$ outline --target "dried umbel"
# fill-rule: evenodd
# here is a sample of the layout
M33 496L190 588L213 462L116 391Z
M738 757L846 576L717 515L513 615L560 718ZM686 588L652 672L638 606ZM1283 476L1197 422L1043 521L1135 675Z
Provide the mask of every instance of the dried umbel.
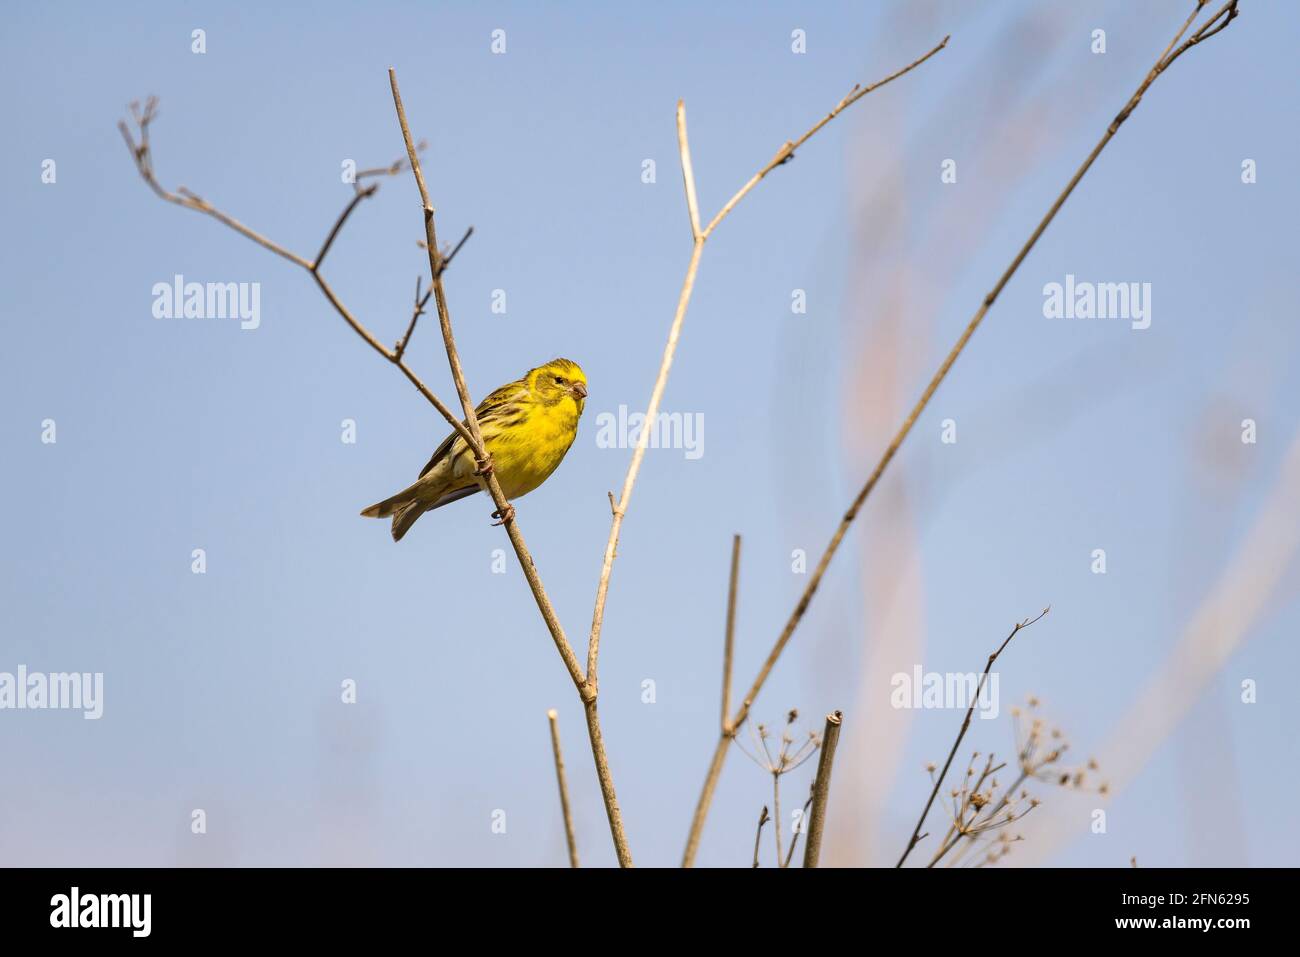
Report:
M1012 836L1004 830L1039 806L1042 801L1030 794L1026 785L1034 781L1069 789L1105 795L1109 789L1105 781L1093 786L1091 780L1098 770L1097 762L1091 759L1080 767L1066 767L1059 762L1071 746L1061 730L1048 724L1038 713L1039 698L1030 696L1025 707L1013 707L1011 713L1016 747L1014 781L1003 789L996 776L1008 767L1008 762L996 762L995 754L989 753L980 767L980 752L973 753L960 786L950 791L950 823L944 838L928 864L985 866L995 863L1010 853L1011 845L1022 839L1019 834ZM978 848L985 852L968 860L969 851ZM933 781L934 765L927 765Z

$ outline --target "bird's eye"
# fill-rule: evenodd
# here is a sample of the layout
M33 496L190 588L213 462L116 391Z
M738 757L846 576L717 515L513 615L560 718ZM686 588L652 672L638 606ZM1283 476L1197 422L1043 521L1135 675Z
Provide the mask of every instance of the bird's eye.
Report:
M562 385L564 381L562 377L558 376L556 376L554 380L556 384L560 384Z

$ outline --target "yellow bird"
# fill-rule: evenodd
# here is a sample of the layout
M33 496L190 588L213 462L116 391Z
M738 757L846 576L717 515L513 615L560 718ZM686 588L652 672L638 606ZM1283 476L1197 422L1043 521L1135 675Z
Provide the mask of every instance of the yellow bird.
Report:
M512 501L537 488L555 471L573 443L588 392L584 371L571 360L559 358L526 372L525 376L492 392L475 410L484 443L492 459L494 471L506 497ZM364 517L392 519L392 538L398 542L423 513L456 501L485 489L483 477L476 475L476 462L464 439L454 430L438 447L414 484L359 513Z

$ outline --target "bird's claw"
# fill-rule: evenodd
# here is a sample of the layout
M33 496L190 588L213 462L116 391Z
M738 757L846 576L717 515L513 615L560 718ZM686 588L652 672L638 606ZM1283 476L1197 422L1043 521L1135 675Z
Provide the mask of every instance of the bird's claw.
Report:
M485 477L494 471L494 466L490 459L481 460L476 463L475 475Z
M491 517L498 519L498 521L492 523L494 527L503 525L508 522L512 522L515 516L515 509L513 505L507 504L504 509L499 509L491 513Z

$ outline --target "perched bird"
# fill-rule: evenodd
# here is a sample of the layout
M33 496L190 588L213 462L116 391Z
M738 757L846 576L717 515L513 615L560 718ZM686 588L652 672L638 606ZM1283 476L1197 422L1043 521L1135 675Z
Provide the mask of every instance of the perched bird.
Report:
M557 469L575 439L587 392L585 372L575 363L561 357L527 372L523 377L495 390L475 409L481 433L503 493L511 501L537 488ZM392 518L392 538L398 542L423 513L472 495L485 487L473 455L464 439L455 431L440 444L414 484L359 513L364 517Z

